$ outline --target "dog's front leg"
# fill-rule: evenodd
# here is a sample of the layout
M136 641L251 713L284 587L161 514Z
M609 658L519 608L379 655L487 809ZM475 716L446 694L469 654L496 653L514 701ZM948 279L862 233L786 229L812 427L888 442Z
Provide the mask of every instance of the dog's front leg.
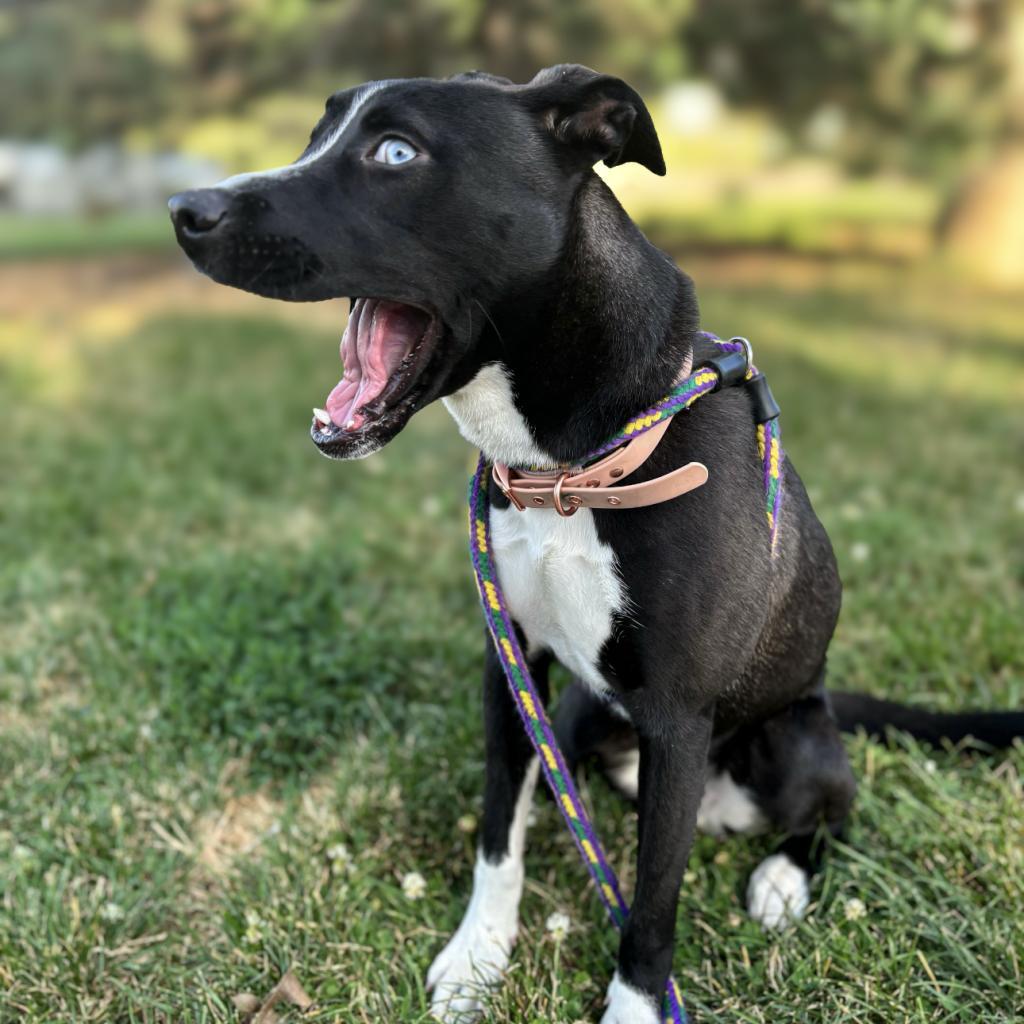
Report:
M660 1009L672 962L679 890L693 839L704 782L711 731L711 716L700 714L658 724L658 733L645 735L640 729L639 808L639 840L636 888L632 907L620 941L618 968L608 990L608 1007L601 1024L660 1024Z
M508 691L502 668L488 637L484 685L486 769L484 812L471 901L459 928L428 970L427 989L432 991L432 1014L441 1021L463 1023L480 1014L484 992L498 983L507 965L518 926L518 909L524 881L523 856L528 815L539 767ZM548 658L531 662L530 669L545 702L548 694L547 680Z

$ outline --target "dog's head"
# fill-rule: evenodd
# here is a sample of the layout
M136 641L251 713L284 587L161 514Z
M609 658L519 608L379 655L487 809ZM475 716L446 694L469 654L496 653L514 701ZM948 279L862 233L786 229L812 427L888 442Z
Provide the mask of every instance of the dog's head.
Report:
M316 416L311 435L323 454L346 459L371 453L397 434L416 410L466 383L484 360L479 344L491 309L527 293L554 265L565 244L575 190L599 159L611 166L634 160L661 175L665 167L651 118L639 95L622 81L572 64L543 70L526 86L476 72L443 81L419 79L372 82L331 96L303 154L291 166L233 177L215 187L176 194L169 203L177 239L196 267L217 281L266 296L301 301L348 296L353 304L341 347L344 375L325 401L330 423Z

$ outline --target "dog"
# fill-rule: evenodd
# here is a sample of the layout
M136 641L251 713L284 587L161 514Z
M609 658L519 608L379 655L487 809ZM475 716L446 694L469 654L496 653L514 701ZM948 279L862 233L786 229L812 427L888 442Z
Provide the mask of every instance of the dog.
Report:
M558 65L522 85L478 71L449 78L378 81L334 94L297 162L173 196L169 204L178 241L197 268L216 281L271 297L302 302L348 296L353 303L342 345L344 374L315 415L310 438L331 459L365 458L389 442L419 409L440 398L465 438L491 460L525 468L570 465L667 392L685 365L699 366L715 348L701 332L693 282L634 225L593 167L635 162L658 175L666 170L654 123L640 95L622 80L575 65ZM880 735L890 722L926 738L975 736L999 745L1024 731L1024 715L934 716L865 697L825 692L825 658L840 609L841 584L830 542L791 461L783 462L784 506L774 554L769 542L750 395L740 387L724 389L677 418L633 480L651 479L693 460L709 467L709 483L682 497L638 510L581 510L567 518L550 508L518 510L492 481L492 548L510 611L545 701L549 664L557 659L575 678L558 703L554 723L571 766L596 758L614 785L638 804L640 837L633 908L624 926L602 1024L655 1024L672 961L678 894L696 828L717 834L774 830L783 842L753 873L748 887L748 912L765 927L778 928L804 913L823 835L840 835L857 788L839 732L860 725ZM472 1020L507 966L517 928L528 812L539 768L510 699L499 661L488 640L484 672L486 779L481 837L469 909L427 974L434 1015L443 1021Z

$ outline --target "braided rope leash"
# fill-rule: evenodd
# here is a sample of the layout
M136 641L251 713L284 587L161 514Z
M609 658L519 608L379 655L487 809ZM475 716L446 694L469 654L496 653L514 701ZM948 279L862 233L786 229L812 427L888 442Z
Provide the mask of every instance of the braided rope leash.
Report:
M554 732L522 651L498 579L492 551L488 491L490 466L482 452L469 491L470 553L486 621L514 703L539 760L548 785L613 924L621 930L628 916L628 907L557 743ZM627 423L620 431L580 461L585 462L601 456L692 405L701 396L715 390L721 381L717 370L703 366L655 404ZM781 478L782 450L776 417L757 425L758 451L762 462L771 550L774 557L782 490ZM673 976L668 979L662 1010L664 1024L686 1024L687 1019L680 989ZM705 336L726 351L740 351L746 347L738 342L724 342L705 332ZM749 381L758 375L751 363L745 377Z
M621 930L628 915L628 906L622 896L615 873L610 866L560 750L549 719L520 647L498 580L492 555L488 496L489 464L482 454L470 488L470 548L477 583L488 627L493 640L516 707L539 760L549 787L613 924ZM686 1017L678 984L670 977L667 987L663 1011L665 1024L685 1024Z
M618 432L580 460L585 463L604 455L632 439L649 430L665 419L692 406L701 397L717 389L720 382L719 374L711 367L701 367L659 401L632 419ZM762 462L766 517L768 522L771 553L775 555L779 520L783 491L781 480L781 470L784 457L777 411L775 406L773 416L757 423L756 432L759 455ZM724 353L749 352L749 345L738 340L725 341L710 332L702 331L701 336L717 345ZM764 379L752 362L748 362L744 380L748 383Z

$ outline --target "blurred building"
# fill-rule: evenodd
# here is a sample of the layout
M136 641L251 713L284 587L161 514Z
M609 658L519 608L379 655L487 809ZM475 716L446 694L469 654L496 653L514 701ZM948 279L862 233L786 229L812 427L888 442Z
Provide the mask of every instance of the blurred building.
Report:
M83 215L113 212L145 212L161 208L170 194L186 188L205 185L224 176L223 170L215 161L174 153L134 153L110 144L94 146L75 156L55 145L4 140L0 144L0 210L30 215Z

